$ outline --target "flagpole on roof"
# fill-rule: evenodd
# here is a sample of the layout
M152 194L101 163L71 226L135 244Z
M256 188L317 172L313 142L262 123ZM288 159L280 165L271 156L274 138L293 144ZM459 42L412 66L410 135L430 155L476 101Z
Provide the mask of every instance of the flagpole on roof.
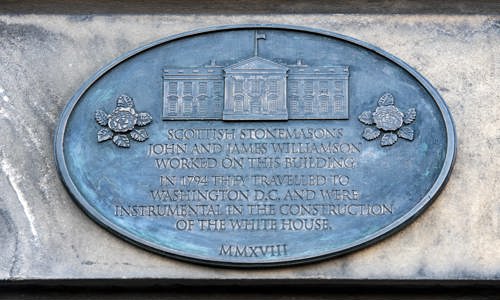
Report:
M254 33L254 56L258 56L258 40L261 39L266 39L266 35L264 34L259 34L256 29Z

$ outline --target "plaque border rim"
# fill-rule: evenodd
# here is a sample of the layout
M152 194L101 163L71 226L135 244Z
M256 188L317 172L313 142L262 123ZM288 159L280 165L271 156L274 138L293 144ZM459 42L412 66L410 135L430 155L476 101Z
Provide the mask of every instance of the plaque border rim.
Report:
M143 45L119 56L101 68L82 84L66 104L59 116L59 122L55 129L54 146L54 153L57 171L72 199L92 220L108 231L143 249L168 257L191 263L220 267L241 268L249 269L254 268L286 267L321 261L331 258L341 256L367 247L398 232L411 223L425 211L441 193L450 177L456 157L457 143L457 137L453 119L446 103L439 93L426 78L401 59L376 46L349 36L322 29L294 25L268 23L264 24L247 24L223 25L200 28L168 36ZM439 175L427 192L412 209L387 226L381 228L374 233L364 237L337 250L324 254L293 259L277 259L264 262L235 262L210 259L187 253L161 247L127 232L103 216L89 204L87 200L82 196L71 177L65 161L64 150L64 140L66 125L74 109L88 89L92 87L96 81L121 63L155 47L177 40L203 34L231 30L251 30L268 29L288 30L316 34L340 40L354 45L375 53L389 60L407 72L420 83L433 99L440 111L446 130L447 141L445 158Z

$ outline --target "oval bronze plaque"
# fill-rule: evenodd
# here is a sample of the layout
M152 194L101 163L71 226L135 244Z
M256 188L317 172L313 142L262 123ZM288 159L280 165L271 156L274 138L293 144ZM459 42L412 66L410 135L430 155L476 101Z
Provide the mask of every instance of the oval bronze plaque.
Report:
M88 81L69 102L62 115L55 142L57 160L62 179L78 204L99 224L137 245L162 254L196 262L235 266L264 266L293 264L335 256L366 246L399 229L423 211L439 193L451 170L455 153L455 133L448 109L436 90L420 75L399 59L375 47L348 37L325 31L282 25L246 25L217 27L173 36L135 50L109 64Z

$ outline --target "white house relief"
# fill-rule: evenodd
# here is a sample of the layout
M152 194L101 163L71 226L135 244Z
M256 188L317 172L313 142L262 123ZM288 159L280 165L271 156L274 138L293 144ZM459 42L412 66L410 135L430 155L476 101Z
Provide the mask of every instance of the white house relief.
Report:
M237 121L262 120L348 119L349 107L348 83L349 73L348 66L339 65L325 66L308 66L299 59L292 65L283 65L261 57L258 52L259 40L266 38L265 34L255 32L254 56L224 67L217 65L214 60L208 65L203 67L163 68L163 120L214 120Z

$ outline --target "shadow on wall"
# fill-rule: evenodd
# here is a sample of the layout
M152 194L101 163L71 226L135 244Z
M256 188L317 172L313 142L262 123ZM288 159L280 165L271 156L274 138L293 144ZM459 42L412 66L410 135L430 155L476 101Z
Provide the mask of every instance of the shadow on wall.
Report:
M97 0L47 0L43 1L33 0L22 1L14 0L3 0L0 6L0 14L73 14L77 15L100 14L278 14L291 14L295 13L310 14L354 13L359 14L472 14L495 15L500 14L500 6L497 1L477 0L463 0L449 1L431 0L417 1L405 0L401 1L389 0L359 0L351 1L299 0L295 1L279 0L152 0L145 1L141 0L130 0L126 1L120 0L103 1Z

